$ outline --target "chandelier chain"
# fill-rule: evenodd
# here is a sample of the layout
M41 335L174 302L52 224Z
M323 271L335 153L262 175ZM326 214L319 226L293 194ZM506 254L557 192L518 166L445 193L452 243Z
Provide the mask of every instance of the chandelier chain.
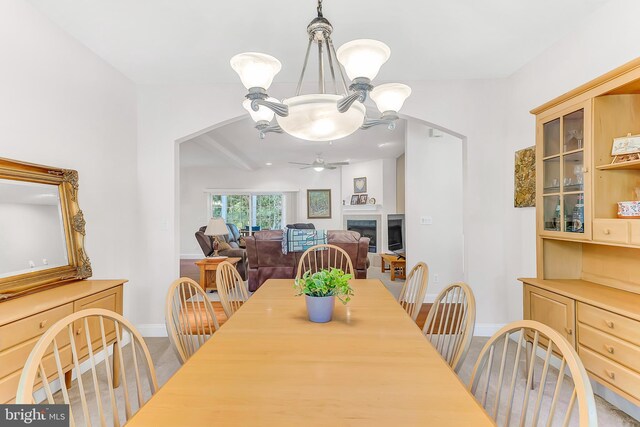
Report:
M322 6L322 0L318 0L317 12L318 16L319 17L323 17Z

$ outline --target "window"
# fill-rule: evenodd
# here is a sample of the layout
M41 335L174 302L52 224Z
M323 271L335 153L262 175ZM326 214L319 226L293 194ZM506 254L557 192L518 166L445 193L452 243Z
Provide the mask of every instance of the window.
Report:
M235 224L239 230L249 230L249 226L255 229L279 229L283 228L285 203L283 193L268 194L258 193L234 194L222 194L208 193L208 201L209 217L222 217L226 222Z

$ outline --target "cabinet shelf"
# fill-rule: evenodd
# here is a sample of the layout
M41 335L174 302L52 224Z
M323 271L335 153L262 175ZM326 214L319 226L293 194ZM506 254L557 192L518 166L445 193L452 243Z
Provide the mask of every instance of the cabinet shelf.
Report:
M620 163L597 166L596 169L601 170L640 170L640 160L635 160L631 161L625 162Z

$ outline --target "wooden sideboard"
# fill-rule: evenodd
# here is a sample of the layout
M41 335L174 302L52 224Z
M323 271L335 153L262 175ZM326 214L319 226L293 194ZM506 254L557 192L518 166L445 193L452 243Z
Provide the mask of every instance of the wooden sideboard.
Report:
M89 308L103 308L122 314L123 300L123 285L127 280L77 280L57 287L37 292L0 303L0 403L13 403L23 366L38 338L55 322L72 313ZM70 383L72 365L69 338L61 335L62 345L61 355L66 384ZM86 335L82 331L82 324L74 325L76 343L83 360L87 355ZM115 338L115 331L106 331L111 345ZM53 376L55 364L52 353L49 358L51 372ZM93 344L94 351L102 347L101 343L97 341ZM116 378L117 366L114 366L114 378ZM99 336L97 330L92 336ZM90 324L90 329L95 326Z
M640 219L617 218L617 202L636 200L635 188L640 188L640 161L612 164L611 150L614 138L640 134L640 59L637 59L533 110L536 117L536 187L537 277L519 279L524 283L523 304L525 318L542 322L555 329L574 345L592 379L611 389L635 404L640 406Z
M590 376L602 384L612 389L636 405L640 404L640 295L582 280L552 280L522 279L524 283L524 317L545 323L561 333L575 346Z

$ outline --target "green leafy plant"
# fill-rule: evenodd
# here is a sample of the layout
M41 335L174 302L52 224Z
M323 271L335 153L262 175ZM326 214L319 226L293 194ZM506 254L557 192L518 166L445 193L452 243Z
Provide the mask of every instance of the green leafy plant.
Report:
M305 272L303 276L295 281L294 288L298 291L298 295L308 295L314 297L336 296L344 305L350 301L353 291L349 283L352 276L351 274L346 274L340 269L332 268L329 270L323 269L315 273L309 271Z

